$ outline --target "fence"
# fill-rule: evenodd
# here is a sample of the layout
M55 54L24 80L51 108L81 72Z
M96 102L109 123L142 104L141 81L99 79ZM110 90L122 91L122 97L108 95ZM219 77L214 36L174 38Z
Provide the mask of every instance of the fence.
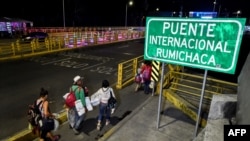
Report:
M125 30L127 31L121 30L117 30L115 31L110 31L88 32L65 32L49 33L49 37L45 39L45 41L44 42L40 42L36 39L33 40L29 43L24 43L21 39L17 39L16 41L9 43L9 45L5 44L6 45L0 45L0 61L4 61L8 60L17 59L34 56L47 54L74 49L84 47L96 46L97 45L114 43L118 42L131 40L144 38L144 31L137 31Z
M143 61L143 56L138 56L140 57L137 57L133 59L123 62L119 64L118 65L118 75L116 88L119 89L121 89L127 85L132 83L134 80L134 78L137 72L138 67L144 60Z

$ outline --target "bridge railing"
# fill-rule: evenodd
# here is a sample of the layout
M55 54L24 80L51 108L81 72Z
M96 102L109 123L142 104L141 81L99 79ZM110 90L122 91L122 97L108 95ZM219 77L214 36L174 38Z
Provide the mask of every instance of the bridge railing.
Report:
M17 59L39 55L48 54L50 53L62 51L74 49L78 48L94 46L102 44L107 44L114 43L118 42L144 38L144 31L139 31L121 30L117 30L115 31L102 31L96 32L98 31L74 32L59 32L49 33L49 37L45 39L45 41L44 42L40 42L36 39L35 39L28 43L24 43L20 40L22 39L18 39L14 42L12 42L8 45L0 46L0 61L4 61L8 60Z
M129 84L133 83L135 76L137 72L138 67L144 60L143 61L143 56L139 56L139 57L134 58L126 61L119 64L118 65L118 72L117 83L116 87L117 89L121 89L128 85Z
M69 32L78 32L95 31L115 31L119 30L117 31L126 30L138 30L145 31L145 27L133 27L135 26L126 27L122 26L124 27L116 26L118 27L111 27L105 26L107 27L31 27L25 28L27 29L23 32L26 34L31 32L35 32L40 31L48 33L52 33Z

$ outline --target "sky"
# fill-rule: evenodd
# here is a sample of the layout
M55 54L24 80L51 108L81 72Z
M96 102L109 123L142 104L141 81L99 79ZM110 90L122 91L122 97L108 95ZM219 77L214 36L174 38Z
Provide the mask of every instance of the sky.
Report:
M46 27L61 26L61 28L64 24L63 17L63 10L65 13L65 25L68 26L125 26L126 4L130 0L106 0L104 1L100 0L41 0L39 3L39 0L9 0L4 2L5 8L0 8L0 17L4 17L19 18L32 21L34 22L34 26L42 26ZM181 8L184 12L188 13L188 11L213 11L214 5L213 3L215 0L133 0L134 4L133 6L127 6L127 12L128 26L139 26L143 24L141 20L143 16L147 16L151 12L155 12L156 8L158 8L162 11L180 11ZM238 11L236 10L241 10L242 12L241 16L246 16L250 15L249 9L246 0L240 0L234 1L230 0L216 0L216 2L215 11L221 13L229 12L231 16L236 16L231 13ZM63 6L63 1L64 1L64 9Z

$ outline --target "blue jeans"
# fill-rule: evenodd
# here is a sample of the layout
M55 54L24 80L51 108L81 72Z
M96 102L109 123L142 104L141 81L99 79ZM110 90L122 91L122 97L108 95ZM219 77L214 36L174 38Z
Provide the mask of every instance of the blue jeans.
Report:
M145 80L144 83L144 93L147 94L148 94L150 90L149 86L151 82L151 80Z
M75 107L74 106L75 116L75 123L73 128L74 128L78 130L80 128L80 124L81 124L84 118L84 114L80 116L79 116L77 111Z
M110 120L110 116L111 112L110 108L107 106L109 104L101 103L99 105L99 110L98 121L101 121L103 116L106 114L106 120Z

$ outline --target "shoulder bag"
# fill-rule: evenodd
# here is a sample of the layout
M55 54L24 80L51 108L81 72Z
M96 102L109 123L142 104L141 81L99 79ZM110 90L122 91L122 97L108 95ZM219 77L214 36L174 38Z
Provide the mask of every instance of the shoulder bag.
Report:
M110 93L110 97L108 101L108 107L111 109L115 108L116 104L117 104L117 100L113 97L111 90Z

